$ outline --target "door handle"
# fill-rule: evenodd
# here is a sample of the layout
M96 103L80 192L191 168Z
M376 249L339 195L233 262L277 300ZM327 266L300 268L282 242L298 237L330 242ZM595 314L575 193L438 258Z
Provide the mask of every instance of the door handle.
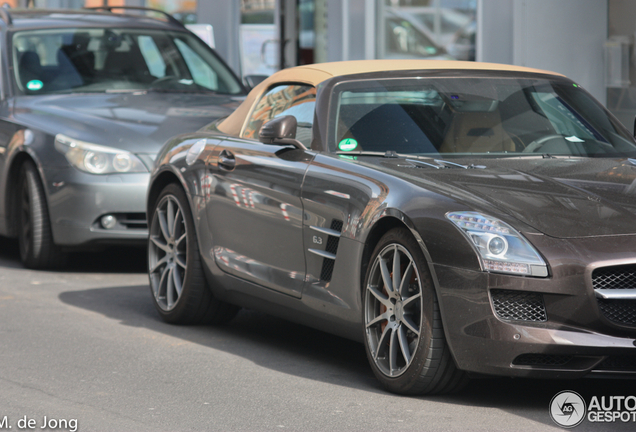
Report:
M233 154L226 150L224 150L220 153L219 158L218 165L223 168L227 170L233 170L236 166L236 160Z

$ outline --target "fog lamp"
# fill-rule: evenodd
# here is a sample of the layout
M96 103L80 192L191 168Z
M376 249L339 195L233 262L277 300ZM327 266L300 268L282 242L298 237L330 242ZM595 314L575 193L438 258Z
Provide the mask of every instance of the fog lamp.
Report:
M117 218L115 216L111 215L106 215L102 217L100 221L103 228L108 229L112 229L116 226L117 222Z

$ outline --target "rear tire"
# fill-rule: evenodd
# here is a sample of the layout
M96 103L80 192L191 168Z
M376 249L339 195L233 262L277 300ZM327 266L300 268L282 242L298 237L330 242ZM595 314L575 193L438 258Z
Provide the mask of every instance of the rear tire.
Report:
M66 261L66 255L54 244L50 222L48 208L43 186L35 165L30 161L22 164L19 180L19 207L18 240L21 259L25 267L32 269L54 269L62 267Z
M150 286L154 304L162 319L167 322L175 324L198 324L207 323L218 324L230 321L237 313L239 308L216 299L208 287L203 270L195 229L188 201L184 192L177 184L169 184L160 193L150 217L148 257Z
M467 382L466 374L457 368L445 339L440 311L428 265L420 247L409 231L404 228L395 228L386 233L380 240L373 253L365 280L363 299L363 321L365 325L364 341L367 354L373 372L385 388L394 393L410 395L439 394L459 391Z

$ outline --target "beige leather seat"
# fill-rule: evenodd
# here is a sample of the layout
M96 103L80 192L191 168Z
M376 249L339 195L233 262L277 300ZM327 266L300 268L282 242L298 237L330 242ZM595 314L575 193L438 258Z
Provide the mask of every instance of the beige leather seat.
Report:
M479 153L496 152L515 151L515 145L511 137L503 128L501 124L501 119L498 111L490 112L455 112L440 149L440 153Z

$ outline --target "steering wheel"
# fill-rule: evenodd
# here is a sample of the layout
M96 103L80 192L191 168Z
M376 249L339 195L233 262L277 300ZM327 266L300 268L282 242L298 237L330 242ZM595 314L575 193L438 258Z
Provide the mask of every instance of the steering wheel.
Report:
M550 134L537 139L528 144L522 151L524 153L531 153L535 152L545 145L549 141L556 139L563 139L563 136L559 134Z
M176 76L172 75L166 75L166 76L159 78L155 80L150 83L150 87L154 87L161 84L176 80L178 79Z

